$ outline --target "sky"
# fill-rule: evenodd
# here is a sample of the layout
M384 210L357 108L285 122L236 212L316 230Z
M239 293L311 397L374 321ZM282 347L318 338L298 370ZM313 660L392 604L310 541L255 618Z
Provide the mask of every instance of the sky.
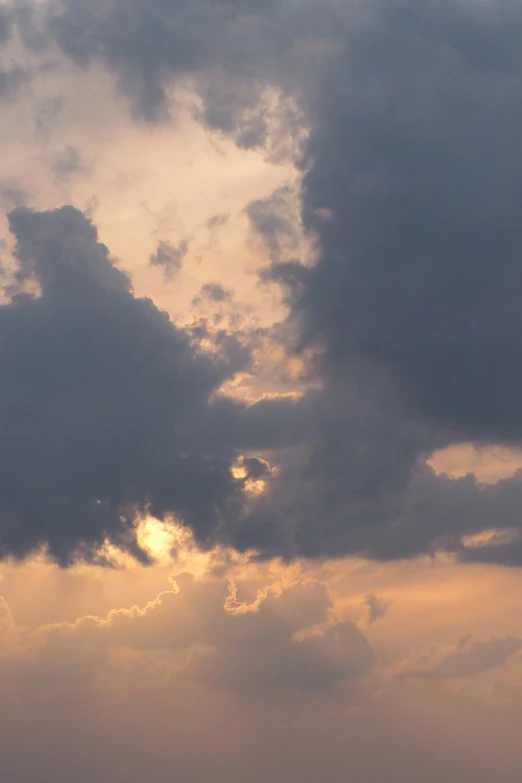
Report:
M491 783L519 783L522 773L519 732L522 715L522 87L522 4L514 0L0 0L0 762L5 783L143 783L294 783Z

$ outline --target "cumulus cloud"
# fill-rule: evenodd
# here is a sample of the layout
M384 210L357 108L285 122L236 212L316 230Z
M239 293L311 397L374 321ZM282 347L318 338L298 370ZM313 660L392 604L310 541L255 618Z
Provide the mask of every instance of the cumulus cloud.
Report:
M375 662L374 650L353 623L335 621L331 615L332 603L324 585L319 583L297 583L284 589L274 585L262 590L252 604L237 602L223 581L196 581L188 573L177 577L173 590L163 592L146 606L113 611L106 618L86 617L73 622L43 626L24 638L28 656L35 649L40 661L72 657L83 666L92 666L93 670L114 650L125 648L141 653L162 654L170 665L169 679L188 681L213 689L224 690L241 695L294 692L324 694L346 681L362 679L370 672ZM5 621L9 631L14 624L5 604Z
M220 517L219 508L238 490L229 468L233 454L223 441L196 446L194 436L214 390L237 369L223 354L217 359L203 354L150 300L134 297L129 277L115 266L106 247L99 243L96 230L85 216L70 206L56 211L37 213L21 208L10 213L10 224L17 241L15 254L18 265L11 301L0 306L1 359L3 374L0 414L4 445L1 472L1 554L22 557L41 545L47 545L51 555L65 564L82 544L95 549L107 537L136 550L132 524L134 511L147 507L158 517L177 512L189 523L210 530ZM33 295L20 290L26 284L36 284L40 292Z

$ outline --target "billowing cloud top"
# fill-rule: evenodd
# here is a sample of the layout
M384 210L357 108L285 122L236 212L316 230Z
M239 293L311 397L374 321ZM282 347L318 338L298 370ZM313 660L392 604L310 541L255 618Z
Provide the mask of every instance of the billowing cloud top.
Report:
M204 417L210 395L235 368L225 357L214 359L193 348L186 334L176 328L151 300L134 297L129 278L114 265L90 221L73 207L38 214L22 208L9 213L11 229L16 237L17 283L35 282L38 294L17 293L0 309L1 355L3 374L1 413L4 446L2 461L2 552L20 557L46 543L52 556L65 563L79 546L99 547L106 536L132 544L132 529L125 530L137 509L149 507L152 514L179 513L190 524L212 527L219 507L236 489L229 469L230 451L223 443L196 445L199 417Z

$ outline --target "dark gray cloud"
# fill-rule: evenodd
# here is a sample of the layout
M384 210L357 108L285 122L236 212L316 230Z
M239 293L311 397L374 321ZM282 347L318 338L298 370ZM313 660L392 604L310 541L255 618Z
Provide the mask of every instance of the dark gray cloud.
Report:
M132 519L135 510L149 506L152 513L160 517L174 511L204 536L219 522L221 507L239 489L228 468L234 455L227 439L217 442L197 437L199 419L209 415L209 397L226 377L237 369L223 352L215 359L201 354L181 331L149 300L134 297L129 278L114 265L105 246L98 242L95 228L83 214L69 206L56 211L37 213L21 208L10 213L10 226L16 238L17 288L34 281L40 289L39 295L14 294L11 302L0 306L0 361L2 368L0 416L3 445L0 469L0 553L20 557L46 543L53 558L66 563L80 545L96 548L106 536L133 549Z
M134 297L128 278L112 263L106 248L98 243L94 227L81 213L70 207L42 214L18 208L9 216L16 239L18 268L11 290L12 302L0 307L0 328L4 377L1 411L6 448L2 470L2 553L22 556L44 543L54 558L66 563L82 545L87 554L107 537L133 549L132 523L135 511L148 507L158 518L176 512L203 543L219 540L244 549L257 548L262 555L315 556L355 553L381 558L412 556L443 546L475 559L492 557L492 547L472 548L462 545L459 538L498 524L520 530L521 484L518 477L485 489L472 479L450 480L420 466L419 457L446 442L440 432L407 420L380 378L332 376L324 387L299 399L263 400L250 407L221 395L208 402L224 379L248 362L248 353L232 334L213 335L217 351L212 360L193 347L195 332L180 332L150 301ZM248 478L268 480L269 491L246 505L241 497L242 481L233 479L229 469L241 450L251 454L244 462ZM252 451L266 452L279 470L274 473ZM41 291L35 298L21 290L35 281Z
M285 303L293 306L298 304L308 281L310 270L298 259L300 232L299 213L296 214L295 203L296 194L294 189L288 186L282 186L268 197L250 202L244 211L249 221L254 243L261 241L262 250L267 253L270 263L259 270L259 277L262 283L275 283L280 285Z
M266 109L262 100L262 89L264 85L249 82L241 78L235 80L230 76L211 79L210 84L202 86L201 93L202 108L194 113L197 119L210 129L220 131L232 137L240 148L247 149L264 146L267 140L268 130L268 121Z
M307 95L312 123L306 156L311 162L303 186L303 221L318 236L319 262L311 271L292 264L275 265L266 276L285 284L302 345L320 345L323 351L319 369L323 379L326 405L344 387L343 374L357 386L359 399L376 385L382 391L370 410L348 395L336 408L335 422L325 424L296 478L290 507L296 511L292 538L304 552L356 551L380 557L407 556L437 548L443 540L467 559L512 563L521 562L519 476L493 487L482 487L471 477L456 481L436 476L421 464L439 439L439 447L460 440L500 443L520 442L522 297L520 195L522 184L522 158L518 141L522 120L519 97L522 81L522 60L514 31L520 27L522 12L517 4L378 2L341 23L346 46L318 71ZM515 536L480 547L464 547L458 536L496 526L515 531ZM274 533L265 520L258 528L269 542ZM417 438L403 440L417 428Z
M166 280L170 280L181 268L184 259L189 249L187 242L185 240L181 240L176 244L166 241L160 241L157 246L156 251L150 257L150 265L153 267L158 267L163 269Z
M338 34L337 15L333 8L307 0L297 3L287 0L195 0L152 1L147 3L137 0L111 0L103 5L91 4L87 7L78 0L49 1L44 12L35 16L33 26L82 68L101 63L112 72L122 92L130 101L134 114L149 121L164 120L175 107L170 88L176 83L188 84L198 94L199 102L194 111L198 119L211 130L228 134L242 148L265 147L274 160L295 159L301 152L302 115L294 98L302 93L303 82L315 65L329 59L337 44ZM279 94L274 101L273 87Z
M338 53L321 63L301 92L311 122L303 190L303 222L318 238L319 262L311 271L294 260L280 261L280 239L289 232L283 207L276 199L253 205L254 228L263 236L274 261L262 278L283 284L299 346L320 346L323 355L315 367L323 382L323 399L302 460L281 472L271 499L279 514L262 502L241 534L274 554L279 548L308 555L352 551L379 557L412 556L445 545L467 559L520 563L519 476L493 487L483 487L471 477L456 481L436 476L422 464L432 450L462 440L496 443L520 443L522 297L520 201L522 162L518 141L522 120L519 97L522 81L522 60L514 31L520 27L522 12L516 3L471 4L458 2L416 3L399 1L358 8L336 5ZM461 545L459 536L498 526L516 533L481 547Z
M410 415L453 429L461 439L481 439L496 442L518 441L522 436L520 405L522 389L521 355L522 307L520 192L522 187L522 156L518 140L522 124L519 96L522 84L522 57L515 32L522 24L522 10L518 3L410 2L376 2L346 27L346 45L342 54L321 74L313 100L313 128L307 153L313 162L304 182L304 221L320 235L321 259L301 300L308 337L323 340L332 363L357 357L384 370L393 381ZM334 219L326 222L317 219L317 209L330 209Z
M75 0L69 0L64 4L50 3L45 25L47 32L76 63L83 66L95 61L102 61L116 74L121 87L131 100L135 111L144 118L155 119L164 116L168 101L166 96L172 75L183 78L206 72L206 79L201 84L202 105L201 116L210 127L229 132L237 130L237 140L243 147L263 143L265 134L265 118L257 110L257 99L266 82L257 76L273 70L290 32L286 26L277 27L277 21L284 8L277 0L270 0L261 4L247 0L222 0L218 2L179 0L167 3L160 0L144 3L139 0L110 1L102 6L95 4L87 6ZM230 86L230 78L240 73L244 74L233 90ZM250 88L244 88L247 76Z
M215 282L211 282L203 285L198 296L194 301L199 302L205 299L209 299L215 302L222 302L229 301L232 295L230 291L224 288L220 283Z
M298 228L295 223L290 201L293 194L291 188L284 186L275 191L270 197L253 201L249 203L245 210L255 236L260 237L266 248L272 262L278 262L286 249L295 250L298 244Z
M274 261L267 267L260 270L259 275L260 281L267 284L274 283L278 284L282 289L284 302L292 306L294 306L299 303L311 275L310 268L304 265L297 259L283 261Z
M382 560L399 559L448 551L467 561L519 565L522 557L522 480L519 474L493 485L482 485L472 474L457 480L436 473L423 462L423 431L406 426L398 420L388 422L373 412L369 421L359 424L357 411L353 408L353 420L332 418L328 435L324 412L312 409L317 419L309 422L302 438L307 442L283 457L280 469L269 479L269 490L239 521L233 532L234 541L241 549L257 548L264 556L305 557L333 557L350 554ZM474 539L475 534L493 531L482 538ZM358 412L364 418L363 407Z
M304 105L312 128L305 159L312 162L305 180L305 224L319 233L323 254L302 301L309 336L322 336L335 362L356 356L386 369L413 414L452 428L462 437L512 441L521 434L513 423L522 383L518 370L519 223L520 157L518 148L520 57L515 31L520 22L520 7L511 2L477 5L446 0L438 5L408 2L376 3L363 10L338 4L320 9L312 4L230 2L210 3L109 3L103 10L72 1L52 8L46 22L63 49L79 63L102 59L119 77L149 117L163 103L165 87L172 75L207 74L201 85L206 122L233 135L239 110L248 110L254 123L258 104L254 83L292 89ZM303 47L312 50L322 52L301 72ZM316 215L327 208L336 219L321 222ZM280 234L283 216L271 214Z

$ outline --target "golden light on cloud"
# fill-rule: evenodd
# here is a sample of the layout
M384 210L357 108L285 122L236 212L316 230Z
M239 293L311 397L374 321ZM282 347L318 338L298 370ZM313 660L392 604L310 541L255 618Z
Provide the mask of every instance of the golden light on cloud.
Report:
M469 473L475 475L478 481L486 483L494 483L504 478L508 478L522 468L522 453L520 449L503 447L486 446L482 447L468 443L450 446L433 454L427 463L439 474L445 474L455 478L462 477Z
M461 540L464 546L471 549L480 549L486 547L502 546L516 541L520 536L519 531L493 528L471 535L463 536Z

